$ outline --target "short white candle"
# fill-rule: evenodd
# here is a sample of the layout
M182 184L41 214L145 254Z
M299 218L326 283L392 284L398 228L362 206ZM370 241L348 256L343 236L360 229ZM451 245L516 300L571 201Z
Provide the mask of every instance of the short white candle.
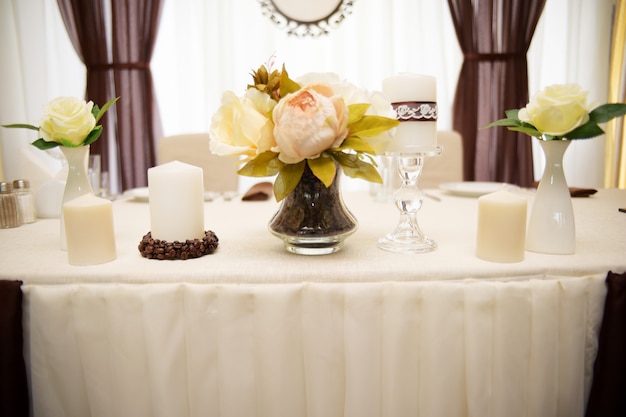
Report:
M419 109L433 109L437 102L436 85L436 78L431 76L406 73L384 79L382 85L382 92L395 107L400 103L434 103L434 105L421 105ZM429 117L418 120L403 121L400 117L401 122L396 129L395 133L386 150L387 153L408 153L425 150L430 150L437 145L437 125L436 118ZM417 104L413 104L408 107L413 107Z
M524 253L526 226L527 200L508 191L503 190L482 196L478 200L478 220L476 254L481 259L494 262L521 262L524 258Z
M173 161L148 169L149 202L151 221L151 233L153 238L173 242L204 238L204 199L203 172L201 168L177 161Z
M68 262L72 265L95 265L105 263L116 259L116 249L114 233L112 206L111 201L90 194L86 194L63 204L64 223L67 246Z

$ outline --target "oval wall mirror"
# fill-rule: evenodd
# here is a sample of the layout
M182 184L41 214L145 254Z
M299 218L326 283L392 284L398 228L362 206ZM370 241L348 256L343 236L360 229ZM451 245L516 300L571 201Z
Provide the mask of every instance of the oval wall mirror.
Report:
M328 34L330 29L336 28L351 12L355 0L259 0L264 15L268 16L272 21L280 27L286 30L288 34L301 37L308 36L316 37L317 36Z

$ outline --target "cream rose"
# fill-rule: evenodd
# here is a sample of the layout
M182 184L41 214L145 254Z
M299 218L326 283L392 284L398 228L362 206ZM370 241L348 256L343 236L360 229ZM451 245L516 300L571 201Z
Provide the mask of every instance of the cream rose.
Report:
M339 146L347 136L348 132L347 127L348 112L347 107L342 98L333 94L332 90L329 86L319 85L307 87L286 96L276 106L273 111L274 133L277 145L274 151L279 152L278 158L283 162L289 164L294 164L306 159L313 159L318 157L324 150Z
M225 92L222 97L222 104L213 117L209 133L211 138L210 145L211 152L218 155L245 155L249 157L253 157L262 152L269 150L276 145L272 132L273 125L267 116L277 103L268 96L256 89L248 89L243 97L239 98L231 91Z
M575 84L566 84L564 85L555 85L547 87L534 95L527 106L519 111L518 116L521 121L532 124L537 130L544 134L561 137L572 131L578 127L586 123L589 119L589 106L587 103L587 97L588 93Z
M59 97L48 103L44 108L44 117L40 125L39 130L41 137L48 142L57 142L64 146L75 147L82 145L89 134L94 128L96 124L94 115L92 114L93 102L86 102L80 99L72 97Z

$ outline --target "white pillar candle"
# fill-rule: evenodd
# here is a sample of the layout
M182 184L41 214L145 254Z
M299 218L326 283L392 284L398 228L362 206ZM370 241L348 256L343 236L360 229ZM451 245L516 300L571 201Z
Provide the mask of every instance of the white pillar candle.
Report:
M153 238L171 242L195 239L202 239L204 235L204 197L203 172L201 168L177 161L173 161L148 169L149 202L151 219L151 233Z
M401 122L397 128L394 136L386 149L386 153L408 153L426 150L430 150L437 145L437 111L436 78L431 76L406 73L384 79L382 85L382 92L391 103L396 111L398 120Z
M111 201L90 194L86 194L63 204L64 225L67 244L68 261L72 265L95 265L105 263L116 259L116 249L114 233L113 217Z
M481 196L478 200L478 222L476 248L476 255L481 259L494 262L521 262L524 258L527 204L526 199L504 190Z

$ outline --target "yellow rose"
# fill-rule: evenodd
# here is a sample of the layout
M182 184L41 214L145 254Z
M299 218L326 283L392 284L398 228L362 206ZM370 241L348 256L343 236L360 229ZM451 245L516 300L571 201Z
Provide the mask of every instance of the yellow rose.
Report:
M273 125L267 116L277 103L268 96L256 89L248 89L243 97L237 97L231 90L223 93L221 106L212 118L210 130L210 148L213 153L219 155L245 155L249 157L253 157L262 152L269 150L276 145L272 132Z
M40 125L39 130L41 137L48 142L57 142L64 146L72 147L81 146L89 134L94 128L96 124L95 116L92 114L93 102L86 102L80 99L72 97L60 97L53 100L44 107L44 118Z
M518 116L521 121L531 124L540 132L544 134L561 137L572 131L578 127L586 123L589 119L589 106L587 103L587 97L588 93L575 84L566 84L564 85L555 85L548 87L534 95L528 105L519 111Z
M348 109L342 98L334 95L332 89L326 85L319 84L302 89L286 96L276 106L273 111L274 129L274 134L278 147L272 150L280 153L278 157L283 163L294 164L306 159L313 159L318 157L324 150L339 146L347 136L348 132L347 127Z

